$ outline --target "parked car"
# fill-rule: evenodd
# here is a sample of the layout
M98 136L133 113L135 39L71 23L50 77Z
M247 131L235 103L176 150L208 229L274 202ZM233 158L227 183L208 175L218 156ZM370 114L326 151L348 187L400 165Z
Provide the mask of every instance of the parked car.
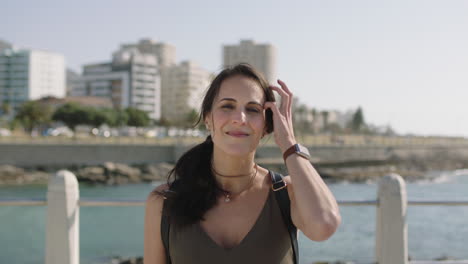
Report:
M9 129L1 128L0 129L0 136L3 137L11 136L11 131Z
M73 137L74 133L73 131L66 126L61 126L63 127L48 128L45 134L45 135L50 136L58 136Z

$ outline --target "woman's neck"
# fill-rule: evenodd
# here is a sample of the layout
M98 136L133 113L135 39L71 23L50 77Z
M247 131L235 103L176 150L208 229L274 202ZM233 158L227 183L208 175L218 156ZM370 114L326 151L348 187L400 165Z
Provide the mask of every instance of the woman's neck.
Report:
M254 158L255 153L251 153L250 155L246 156L236 156L230 155L222 151L218 150L215 147L213 153L212 164L213 174L220 188L227 191L235 193L241 191L249 182L256 172Z

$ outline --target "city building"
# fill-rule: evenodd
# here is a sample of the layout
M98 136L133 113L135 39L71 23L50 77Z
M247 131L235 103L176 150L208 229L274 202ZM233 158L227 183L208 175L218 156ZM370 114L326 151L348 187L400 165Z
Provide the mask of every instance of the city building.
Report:
M141 39L138 43L132 44L125 44L121 45L121 49L125 50L135 48L140 52L144 54L150 54L154 55L158 59L158 63L160 67L164 67L174 65L176 64L176 48L172 45L165 43L155 41L151 39Z
M72 92L73 86L73 85L77 83L77 82L80 78L80 75L72 70L71 69L67 69L66 72L66 96L70 96Z
M164 68L161 69L161 78L162 84L161 97L163 98L162 111L162 117L172 124L185 124L194 110L198 113L200 108L204 93L208 86L212 78L212 74L195 63L191 61L184 61L179 64Z
M133 107L139 109L148 113L153 120L159 120L161 116L161 82L157 59L154 55L141 53L137 48L131 47L126 47L114 52L112 61L107 63L91 64L83 66L83 73L73 85L71 96L94 96L110 98L115 108L124 108Z
M54 110L65 104L70 103L75 103L84 106L91 107L99 109L106 108L112 108L113 106L112 101L108 98L93 96L74 96L70 97L59 98L51 97L44 97L36 101L44 105L50 106Z
M9 106L12 116L16 112L23 102L31 100L35 100L47 96L64 97L66 92L65 85L65 59L63 55L47 51L9 48L3 50L0 54L0 102Z
M248 63L261 72L270 83L275 83L277 78L277 73L276 50L274 46L270 44L257 44L251 40L241 40L239 45L223 45L223 67L232 66L239 63Z
M0 53L4 50L13 48L11 44L7 42L0 39Z

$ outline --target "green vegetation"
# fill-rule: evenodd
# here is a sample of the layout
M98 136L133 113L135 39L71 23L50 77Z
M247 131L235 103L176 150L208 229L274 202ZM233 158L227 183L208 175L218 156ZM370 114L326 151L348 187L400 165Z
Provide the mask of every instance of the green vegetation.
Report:
M185 127L189 127L187 128L193 127L198 120L199 118L199 114L197 110L193 109L187 113L185 123ZM202 121L201 123L203 123Z
M128 108L124 110L126 111L124 112L128 115L128 119L127 124L130 126L145 126L149 125L150 121L150 119L147 113L138 109L132 108Z
M35 101L28 101L23 104L19 109L15 117L16 120L23 126L26 131L31 132L35 127L39 126L43 126L49 124L51 120L52 108L49 106L41 104Z
M87 107L76 103L67 103L59 107L54 111L51 106L35 101L28 101L21 106L16 115L13 123L20 123L26 131L31 132L34 128L41 127L45 127L53 121L60 121L70 128L74 130L77 125L88 125L96 127L106 124L111 127L126 126L148 126L151 120L146 112L133 108L120 109L100 108Z
M363 130L368 130L366 129L367 127L364 119L364 115L361 107L358 107L358 108L354 114L349 124L349 126L353 132L366 132Z

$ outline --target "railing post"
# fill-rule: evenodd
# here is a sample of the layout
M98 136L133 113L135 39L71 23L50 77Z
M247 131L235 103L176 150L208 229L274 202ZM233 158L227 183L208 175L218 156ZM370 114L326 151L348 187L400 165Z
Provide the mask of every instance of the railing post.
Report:
M383 176L379 182L378 193L377 220L376 227L376 259L378 264L408 264L407 235L407 225L406 221L407 197L405 183L401 176L397 174Z
M46 245L45 264L79 264L79 197L78 182L74 174L65 170L61 170L49 179L47 195L47 209L46 232Z

